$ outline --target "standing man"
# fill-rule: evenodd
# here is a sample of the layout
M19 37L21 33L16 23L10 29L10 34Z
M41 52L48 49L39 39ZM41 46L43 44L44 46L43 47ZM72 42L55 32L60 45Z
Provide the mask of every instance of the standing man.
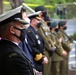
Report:
M22 41L19 45L25 53L30 61L31 61L33 65L34 67L34 63L32 54L32 50L30 46L28 41L28 37L25 29L25 39L23 43ZM29 24L26 24L25 28L27 29L30 25L30 20L27 15L26 12L26 10L24 6L23 8L22 6L21 10L20 14L21 12L21 17L24 21L28 23Z
M67 53L67 56L65 57L63 63L62 61L62 65L64 69L64 70L62 74L63 75L68 75L68 64L69 52L71 51L71 47L70 44L72 40L71 39L65 32L65 31L67 28L66 23L68 22L64 21L59 21L58 26L59 24L59 32L58 33L59 35L62 39L62 46Z
M45 57L43 53L44 49L44 45L45 47L44 42L44 41L40 34L38 32L38 30L37 30L40 25L39 22L40 24L40 19L38 14L36 13L29 15L30 21L31 19L30 23L30 27L27 28L27 33L29 40L28 40L30 45L32 49L32 54L35 62L35 66L36 70L38 70L40 72L44 71L43 70L43 64L47 64L48 62L48 60L46 56Z
M57 33L58 31L58 24L55 22L51 22L50 28L51 32L52 37L53 35L52 39L55 44L56 48L56 49L52 56L52 75L61 75L60 72L62 72L63 68L62 70L63 67L62 66L63 59L64 61L63 57L65 57L67 53L66 54L66 50L65 52L63 48L62 49L61 41L62 41L60 37L60 35L59 37Z
M26 25L26 30L30 25L30 20L27 15L26 10L26 8L24 7L21 8L21 12L22 16L21 14L22 19L26 21L27 22L29 23Z
M63 10L63 6L61 2L58 2L56 9L56 13L60 19L63 19L64 15L62 14L64 13Z
M23 50L22 51L18 45L19 43L24 41L25 39L25 26L27 23L23 20L22 20L20 16L22 15L20 14L19 9L17 12L17 9L18 8L14 9L0 16L0 36L2 39L0 41L0 75L34 75L34 73L32 65L30 61L26 56L26 55Z
M48 16L47 15L44 19L45 23L46 21L47 26L49 26L50 27L52 19Z
M49 27L48 27L50 23L51 22L49 22L48 26L46 22L44 22L47 20L44 18L48 18L50 21L50 18L48 17L47 16L47 12L45 7L43 6L39 6L35 8L36 13L37 11L41 11L40 16L38 16L42 19L41 20L42 25L38 28L38 32L40 33L43 38L45 42L45 48L44 52L48 59L48 64L45 64L43 68L43 75L51 75L51 58L52 54L55 49L55 47L53 41L51 39L50 35L50 31ZM53 51L53 49L54 49L54 50ZM47 70L47 68L48 68L48 69ZM44 21L44 20L45 20L45 21Z

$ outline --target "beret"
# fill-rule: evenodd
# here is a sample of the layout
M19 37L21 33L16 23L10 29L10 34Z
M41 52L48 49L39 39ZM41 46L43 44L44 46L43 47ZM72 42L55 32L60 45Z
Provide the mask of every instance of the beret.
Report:
M50 28L53 28L57 26L58 25L57 22L51 22Z
M66 21L59 21L58 25L61 26L65 25L66 23Z
M44 21L52 21L52 19L48 16L47 15L44 19Z
M39 11L43 11L47 9L43 6L38 6L35 8L35 12Z

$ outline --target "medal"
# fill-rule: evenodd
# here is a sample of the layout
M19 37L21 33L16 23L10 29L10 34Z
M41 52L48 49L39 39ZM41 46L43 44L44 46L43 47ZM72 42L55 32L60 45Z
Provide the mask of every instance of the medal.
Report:
M45 32L46 37L48 34L48 32Z
M39 39L38 42L39 45L41 43Z
M37 40L39 38L37 34L36 36Z

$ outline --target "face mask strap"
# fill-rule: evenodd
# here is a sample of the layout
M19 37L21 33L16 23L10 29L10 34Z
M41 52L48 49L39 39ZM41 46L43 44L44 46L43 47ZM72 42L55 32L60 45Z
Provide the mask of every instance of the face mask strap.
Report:
M12 34L21 40L23 42L25 39L25 30L27 29L20 29L14 26L14 28L21 31L21 32L20 36L17 36L16 34Z
M22 30L14 26L14 28L21 31Z

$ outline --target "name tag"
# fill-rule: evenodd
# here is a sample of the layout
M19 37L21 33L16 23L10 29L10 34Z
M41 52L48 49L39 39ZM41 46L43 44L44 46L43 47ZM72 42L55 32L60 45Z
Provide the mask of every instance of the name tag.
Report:
M48 34L48 32L45 32L46 37Z

